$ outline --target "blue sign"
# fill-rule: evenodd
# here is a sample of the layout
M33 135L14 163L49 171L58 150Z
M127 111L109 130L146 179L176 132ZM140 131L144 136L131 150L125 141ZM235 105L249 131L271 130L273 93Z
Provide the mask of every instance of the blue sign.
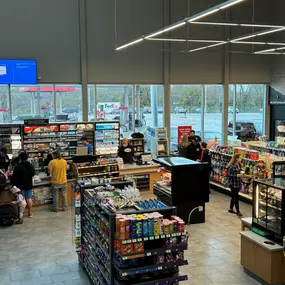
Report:
M36 60L1 60L0 58L0 84L33 84L33 85L37 84L37 64Z

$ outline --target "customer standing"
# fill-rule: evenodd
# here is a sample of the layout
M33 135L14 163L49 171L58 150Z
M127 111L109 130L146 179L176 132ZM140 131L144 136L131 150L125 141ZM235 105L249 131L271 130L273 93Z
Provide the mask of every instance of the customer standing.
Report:
M26 200L27 201L28 213L28 217L30 218L33 216L32 211L32 197L33 179L32 179L35 174L35 170L33 166L29 161L28 163L28 157L27 152L23 151L19 153L19 163L15 166L10 182L11 186L15 186L21 190L21 193Z
M202 150L200 145L199 140L198 138L194 138L187 149L187 158L191 160L196 161L200 160Z
M69 208L68 207L66 195L67 171L67 161L62 158L60 153L59 151L55 151L54 153L53 151L53 160L50 161L48 167L51 177L52 188L53 206L53 211L58 212L59 208L58 194L60 194L62 199L62 210L65 211Z
M227 211L230 213L234 213L238 215L238 217L242 217L242 214L240 213L239 204L239 192L241 188L243 174L241 174L241 165L242 159L240 155L241 154L234 154L231 160L227 166L228 170L228 180L229 186L231 190L232 198L230 204L230 209ZM233 209L235 205L236 211L236 213Z
M206 142L202 142L201 145L201 149L202 149L200 161L203 162L204 162L208 163L209 169L210 171L211 169L211 158L210 153L208 148L207 148L208 146Z
M87 150L89 155L93 155L93 146L89 143L88 138L84 136L84 137L81 138L81 142L82 141L84 146L87 146Z
M187 135L183 135L181 141L181 142L178 146L178 153L180 157L185 157L186 159L187 155L188 147L189 147L190 143L188 140L188 136Z

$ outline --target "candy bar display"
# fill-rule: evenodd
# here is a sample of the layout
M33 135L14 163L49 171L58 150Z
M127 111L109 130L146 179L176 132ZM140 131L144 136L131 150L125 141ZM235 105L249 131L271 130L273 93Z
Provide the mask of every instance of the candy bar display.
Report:
M140 203L144 202L139 192L135 187L128 185L119 189L111 185L101 186L90 189L74 184L74 189L80 210L80 214L76 214L75 229L75 242L80 262L90 278L91 284L140 284L144 282L148 284L176 284L187 279L187 275L179 274L179 267L188 264L184 254L188 244L188 235L186 231L184 221L175 215L175 207L166 207L163 203L154 211L150 208L140 210L135 207L136 202ZM153 200L146 200L150 202L159 205L159 201ZM80 232L78 229L78 225L82 226ZM77 240L80 233L80 242Z
M270 239L271 239L275 242L282 244L285 233L284 218L284 208L285 180L281 178L266 179L255 180L253 184L254 185L253 206L253 223L252 223L254 231L258 234L265 235Z
M241 188L240 195L247 199L252 200L252 191L253 193L252 180L253 178L258 179L256 178L262 179L268 177L268 172L266 169L265 162L259 158L259 152L250 150L243 148L237 147L235 148L218 146L217 148L211 151L211 165L212 163L211 181L212 185L222 187L226 190L230 190L227 188L228 184L228 173L227 166L231 159L234 153L239 153L243 159L242 162L242 170L247 176L243 179Z

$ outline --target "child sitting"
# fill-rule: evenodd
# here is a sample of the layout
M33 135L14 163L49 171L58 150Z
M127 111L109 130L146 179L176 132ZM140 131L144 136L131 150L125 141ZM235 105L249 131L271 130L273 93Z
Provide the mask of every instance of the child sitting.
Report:
M23 224L23 216L25 208L27 204L27 203L22 194L21 195L21 190L15 186L14 185L11 189L11 191L15 196L16 197L16 201L12 202L18 204L19 210L19 219L14 223L19 224Z

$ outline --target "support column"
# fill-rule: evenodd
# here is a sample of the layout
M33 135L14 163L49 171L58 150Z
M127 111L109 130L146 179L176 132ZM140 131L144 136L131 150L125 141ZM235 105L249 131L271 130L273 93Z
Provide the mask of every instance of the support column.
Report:
M152 85L150 86L151 102L151 113L153 125L153 127L158 127L158 102L157 91L157 87L156 85Z
M234 87L233 100L233 135L236 135L236 98L237 90L237 86L235 83Z
M223 105L222 126L222 135L223 133L222 141L225 146L227 144L228 136L228 111L229 91L229 77L230 73L229 68L230 64L229 45L230 44L226 44L225 46L224 44L224 61L223 76L224 96ZM225 27L225 40L229 40L230 32L229 27ZM230 20L230 16L229 11L226 11L226 20L228 21Z
M140 99L140 89L138 85L135 86L136 94L136 99L135 97L136 101L136 119L141 120L142 118L141 114Z
M35 108L35 115L41 115L40 102L40 85L37 85L36 92Z
M80 50L80 73L82 88L82 117L83 121L88 121L88 93L87 62L87 47L86 26L86 0L78 0L79 22L79 28Z
M98 104L97 95L97 85L94 85L94 105L95 103L94 108L94 118L96 121L97 117L97 102Z
M201 137L203 141L204 139L204 129L205 115L204 117L205 113L205 96L206 92L205 88L206 88L204 84L203 84L201 88L202 93L201 104Z
M12 106L11 91L11 85L7 85L8 102L9 103L8 107L9 111L9 123L12 123Z
M169 145L168 143L169 150L168 148L168 153L170 153L170 142L171 122L170 118L171 112L171 96L170 75L170 51L169 53L170 46L169 42L164 41L166 42L163 42L163 73L164 95L164 108L163 119L164 125L167 129ZM163 9L164 15L163 22L163 26L166 26L170 24L170 2L169 0L165 0L163 3ZM166 36L170 36L168 32Z
M55 84L53 84L53 92L52 90L53 94L53 104L54 112L53 110L54 121L56 122L57 111L56 108L57 106L56 101L56 97Z

